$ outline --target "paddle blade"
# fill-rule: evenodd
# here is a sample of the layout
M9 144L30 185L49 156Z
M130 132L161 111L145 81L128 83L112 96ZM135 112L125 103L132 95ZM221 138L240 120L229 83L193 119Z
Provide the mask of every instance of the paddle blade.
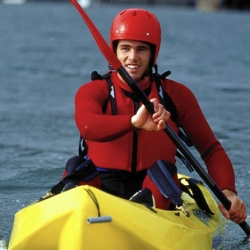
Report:
M94 38L99 48L106 59L112 66L112 68L116 70L120 68L122 66L120 61L119 61L114 53L109 46L100 33L91 20L85 12L81 7L77 1L78 0L70 0L70 1L76 8L82 17L84 21L88 27Z

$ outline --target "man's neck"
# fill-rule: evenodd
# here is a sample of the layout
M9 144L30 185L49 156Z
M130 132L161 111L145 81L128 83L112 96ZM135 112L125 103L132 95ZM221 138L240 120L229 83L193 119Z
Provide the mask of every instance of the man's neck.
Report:
M141 86L148 82L149 80L149 76L144 77L142 79L138 80L136 80L134 79L136 83L140 86ZM119 73L118 72L118 76L120 80L126 84L127 84L125 80L121 77Z

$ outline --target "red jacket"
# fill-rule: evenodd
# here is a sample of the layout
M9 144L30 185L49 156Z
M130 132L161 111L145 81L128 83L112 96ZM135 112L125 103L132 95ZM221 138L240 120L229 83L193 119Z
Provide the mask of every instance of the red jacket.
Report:
M102 110L105 103L109 96L109 90L105 80L97 80L87 83L80 87L76 95L75 102L75 118L77 126L82 136L87 140L88 148L88 155L98 167L112 169L132 171L133 134L136 129L132 126L130 120L134 113L134 104L132 100L125 95L122 89L131 92L131 88L120 80L115 72L111 76L115 91L117 111L117 115L112 115L109 101L104 115ZM175 105L178 116L178 123L184 130L193 144L200 154L206 165L211 176L221 189L229 189L235 192L235 180L233 168L229 159L221 145L212 132L205 118L193 93L185 86L169 79L165 79L162 85L164 91L168 93ZM158 159L167 160L175 164L176 147L173 143L163 131L157 132L148 132L144 130L137 130L138 134L136 165L136 170L139 171L150 168ZM148 82L140 87L144 90L151 87L149 98L159 98L155 82ZM169 119L168 123L178 134L178 127L176 123Z

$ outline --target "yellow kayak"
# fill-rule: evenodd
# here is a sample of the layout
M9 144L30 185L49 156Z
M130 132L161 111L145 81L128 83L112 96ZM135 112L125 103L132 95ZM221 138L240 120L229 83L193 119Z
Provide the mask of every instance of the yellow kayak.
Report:
M8 250L79 250L88 249L92 250L99 249L115 250L130 249L139 250L144 249L181 250L185 249L194 250L200 250L213 249L213 243L218 235L219 230L220 214L216 202L210 193L202 184L198 184L203 193L208 204L214 215L210 215L206 212L200 209L192 198L185 193L182 193L182 198L185 203L185 210L191 214L188 218L182 211L169 211L153 208L153 211L143 205L113 196L93 187L87 186L80 186L40 202L37 202L23 209L16 213ZM178 177L187 177L182 175Z

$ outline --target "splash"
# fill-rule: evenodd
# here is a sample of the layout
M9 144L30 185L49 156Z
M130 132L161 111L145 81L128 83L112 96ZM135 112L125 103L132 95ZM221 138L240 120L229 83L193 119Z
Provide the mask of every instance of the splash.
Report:
M7 248L7 242L4 240L0 240L0 250L6 250Z

